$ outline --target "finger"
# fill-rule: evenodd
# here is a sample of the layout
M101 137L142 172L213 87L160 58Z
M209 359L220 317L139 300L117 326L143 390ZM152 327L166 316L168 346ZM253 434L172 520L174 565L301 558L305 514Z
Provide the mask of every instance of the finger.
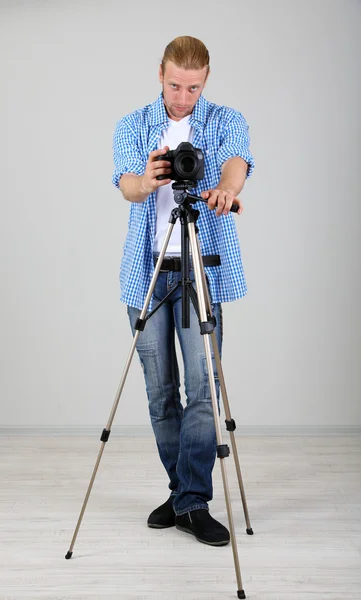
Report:
M148 171L153 172L156 170L161 169L167 169L171 170L171 168L169 164L168 164L164 161L159 162L159 165L157 161L151 164Z
M158 177L162 176L160 177L163 179L165 178L171 180L170 174L169 174L168 170L159 170L159 172L153 173L151 178L153 182L154 181L158 181Z
M207 191L205 191L201 193L201 197L204 199L207 199L209 197L210 193Z
M216 216L220 216L222 214L225 207L226 201L226 197L224 194L220 194L218 197L217 202L216 212Z
M153 168L150 174L151 178L154 178L160 175L167 174L165 175L169 175L171 173L171 169L169 168Z
M228 215L231 209L233 203L236 203L236 199L232 196L228 194L227 195L225 199L225 205L223 210L223 214L226 215Z
M241 214L243 210L243 206L242 201L238 198L233 198L232 205L231 207L234 206L238 209L231 212L234 212L238 214Z
M218 197L218 193L214 192L210 192L208 198L208 203L207 203L210 210L214 210L216 206Z
M237 213L237 214L241 214L242 213L244 208L242 203L240 200L239 205L239 207Z
M171 172L171 169L167 168L156 168L158 169L153 169L150 171L149 172L149 176L151 179L155 178L160 175L167 175L167 177L169 177Z
M172 164L168 161L161 160L157 160L153 162L152 161L151 167L152 169L157 168L169 168L171 165Z
M153 151L149 154L149 158L150 158L154 159L155 157L163 155L167 153L170 147L166 146L164 148L155 150Z
M159 187L170 184L171 183L171 179L157 180L156 178L155 183L155 184L158 188Z

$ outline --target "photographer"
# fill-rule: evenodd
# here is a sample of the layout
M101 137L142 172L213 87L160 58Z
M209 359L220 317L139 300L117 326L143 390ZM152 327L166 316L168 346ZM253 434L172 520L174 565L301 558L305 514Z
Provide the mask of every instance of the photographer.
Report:
M238 215L243 211L242 203L237 197L254 166L249 147L248 126L243 116L235 110L208 102L202 95L209 73L209 54L202 41L185 36L174 39L166 48L159 71L162 92L155 102L126 116L117 123L114 135L114 185L119 187L125 199L131 202L129 225L120 272L121 300L127 304L130 323L134 334L136 321L143 306L157 259L167 230L171 210L176 206L171 185L172 161L168 152L178 147L181 142L189 142L204 153L204 177L197 182L196 193L208 200L208 204L198 202L196 208L201 212L198 219L199 239L212 305L217 324L215 331L220 352L222 344L222 302L235 300L245 295L246 289L240 250L233 215L228 213L233 203L238 205ZM182 329L181 288L175 292L148 321L137 342L137 349L144 373L151 421L160 457L169 477L170 497L148 516L148 526L156 528L174 527L192 534L201 542L215 546L227 544L230 538L227 528L210 516L207 503L212 499L212 472L216 455L216 437L204 346L196 313L191 304L190 329ZM180 280L181 229L178 219L171 236L154 292L150 308L154 307ZM179 340L184 364L186 405L183 409L179 392L180 382L175 346L175 330ZM217 395L219 401L219 384L214 363Z

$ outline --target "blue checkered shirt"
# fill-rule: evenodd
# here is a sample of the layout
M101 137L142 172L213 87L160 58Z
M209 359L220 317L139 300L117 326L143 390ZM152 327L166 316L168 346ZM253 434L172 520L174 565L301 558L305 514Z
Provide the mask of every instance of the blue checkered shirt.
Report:
M248 163L247 178L254 169L254 161L249 148L248 126L242 114L232 109L209 102L201 95L194 108L189 121L194 130L193 146L203 149L205 160L205 173L203 178L191 192L199 195L203 191L213 189L219 184L222 164L231 157L240 156ZM212 302L222 302L233 301L244 296L247 291L238 238L233 214L216 216L214 211L210 211L205 203L199 202L194 205L200 212L197 224L199 228L199 239L202 255L220 255L221 262L219 266L205 267ZM153 247L156 224L156 191L142 203L131 203L127 237L125 241L120 271L120 300L133 307L142 309L154 270L153 259ZM114 163L113 184L119 188L119 178L126 173L144 174L150 152L156 149L163 130L168 127L168 117L164 106L162 93L156 101L123 117L116 125L113 142Z

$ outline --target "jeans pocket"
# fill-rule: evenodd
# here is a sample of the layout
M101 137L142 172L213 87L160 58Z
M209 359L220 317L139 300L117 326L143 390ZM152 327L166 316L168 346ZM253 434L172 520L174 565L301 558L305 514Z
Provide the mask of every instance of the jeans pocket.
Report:
M162 417L164 413L164 409L165 401L161 381L162 381L156 348L142 346L144 347L138 348L138 353L141 365L143 370L149 406L149 412L151 417Z

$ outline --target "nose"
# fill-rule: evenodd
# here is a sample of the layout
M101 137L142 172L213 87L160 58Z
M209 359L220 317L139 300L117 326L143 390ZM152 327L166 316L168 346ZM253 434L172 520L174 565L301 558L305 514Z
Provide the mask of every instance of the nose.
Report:
M187 90L182 90L180 93L179 97L179 101L181 106L186 106L187 102Z

